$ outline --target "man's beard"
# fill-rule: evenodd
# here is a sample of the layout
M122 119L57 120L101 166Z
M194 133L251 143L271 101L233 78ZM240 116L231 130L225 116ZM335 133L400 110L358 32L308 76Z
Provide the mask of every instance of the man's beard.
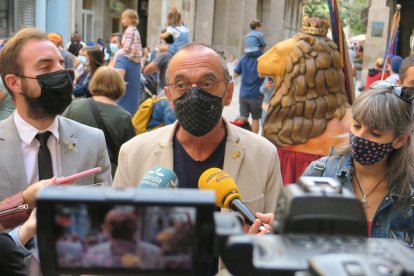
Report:
M27 108L27 113L29 117L30 118L35 120L42 119L53 118L57 115L52 114L48 112L38 105L35 98L29 95L29 87L25 79L22 83L22 90L21 94L22 94L25 100Z

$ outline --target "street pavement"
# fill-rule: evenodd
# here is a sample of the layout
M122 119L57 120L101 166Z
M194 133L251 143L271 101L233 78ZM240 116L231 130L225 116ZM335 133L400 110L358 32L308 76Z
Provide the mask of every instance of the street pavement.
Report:
M223 117L229 121L234 121L239 115L239 99L240 81L241 81L240 77L234 80L235 85L232 99L231 104L223 109Z

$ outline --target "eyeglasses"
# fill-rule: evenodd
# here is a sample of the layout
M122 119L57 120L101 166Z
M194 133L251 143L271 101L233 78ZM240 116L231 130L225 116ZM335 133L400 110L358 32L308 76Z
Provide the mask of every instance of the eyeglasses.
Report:
M185 93L191 88L193 84L195 84L200 88L204 90L213 95L217 95L217 88L219 83L225 81L223 80L217 80L213 78L204 78L199 81L195 82L196 81L190 81L186 79L178 79L173 82L166 85L171 86L175 94L179 96L183 95Z
M376 81L370 85L369 89L371 89L392 88L395 95L399 97L401 99L411 104L414 99L414 87L403 87L394 85L387 81L378 80L380 81Z

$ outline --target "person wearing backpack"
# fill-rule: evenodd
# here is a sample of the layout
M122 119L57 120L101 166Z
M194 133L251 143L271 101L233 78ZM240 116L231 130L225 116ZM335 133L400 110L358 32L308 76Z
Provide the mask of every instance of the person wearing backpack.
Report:
M169 103L163 89L166 86L165 75L169 62L173 55L168 51L160 54L144 68L143 75L150 76L158 73L159 80L158 93L157 95L147 99L141 104L138 110L133 117L133 123L137 134L139 134L158 128L165 125L171 124L176 121L176 116ZM171 35L163 40L169 45L173 43L173 39Z
M171 108L168 99L163 91L156 96L155 95L149 98L142 103L132 119L133 124L135 128L136 134L141 134L175 122L176 118L175 112Z

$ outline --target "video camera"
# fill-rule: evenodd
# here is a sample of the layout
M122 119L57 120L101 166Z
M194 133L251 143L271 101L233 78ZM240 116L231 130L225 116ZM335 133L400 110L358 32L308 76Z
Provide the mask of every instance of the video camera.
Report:
M350 191L343 189L334 179L322 177L301 177L297 184L291 184L284 187L278 201L275 216L277 221L273 226L274 232L281 235L271 235L259 236L243 234L239 225L237 216L233 214L215 214L216 232L219 243L219 253L229 271L234 275L331 275L339 276L346 275L414 275L414 252L397 240L389 239L367 239L367 226L365 214L361 203Z
M39 252L43 275L74 274L192 275L211 275L214 257L220 256L229 272L236 275L414 275L414 253L396 240L386 239L366 239L367 231L365 214L362 205L349 191L342 189L333 179L308 177L302 178L298 183L285 186L278 201L274 231L280 235L244 235L239 215L235 212L229 213L217 213L214 191L179 189L175 190L123 189L61 186L47 187L40 192L37 204Z
M285 186L279 199L275 214L278 222L274 226L274 232L280 234L296 233L301 234L318 234L367 236L367 222L365 214L360 201L356 199L353 193L347 190L342 188L340 184L332 178L322 177L301 177L298 181L298 183Z
M212 262L214 229L213 214L216 209L214 191L182 190L115 189L111 188L68 186L54 186L45 188L40 192L37 203L38 235L38 243L41 267L44 275L77 274L189 275L204 275L212 266Z

